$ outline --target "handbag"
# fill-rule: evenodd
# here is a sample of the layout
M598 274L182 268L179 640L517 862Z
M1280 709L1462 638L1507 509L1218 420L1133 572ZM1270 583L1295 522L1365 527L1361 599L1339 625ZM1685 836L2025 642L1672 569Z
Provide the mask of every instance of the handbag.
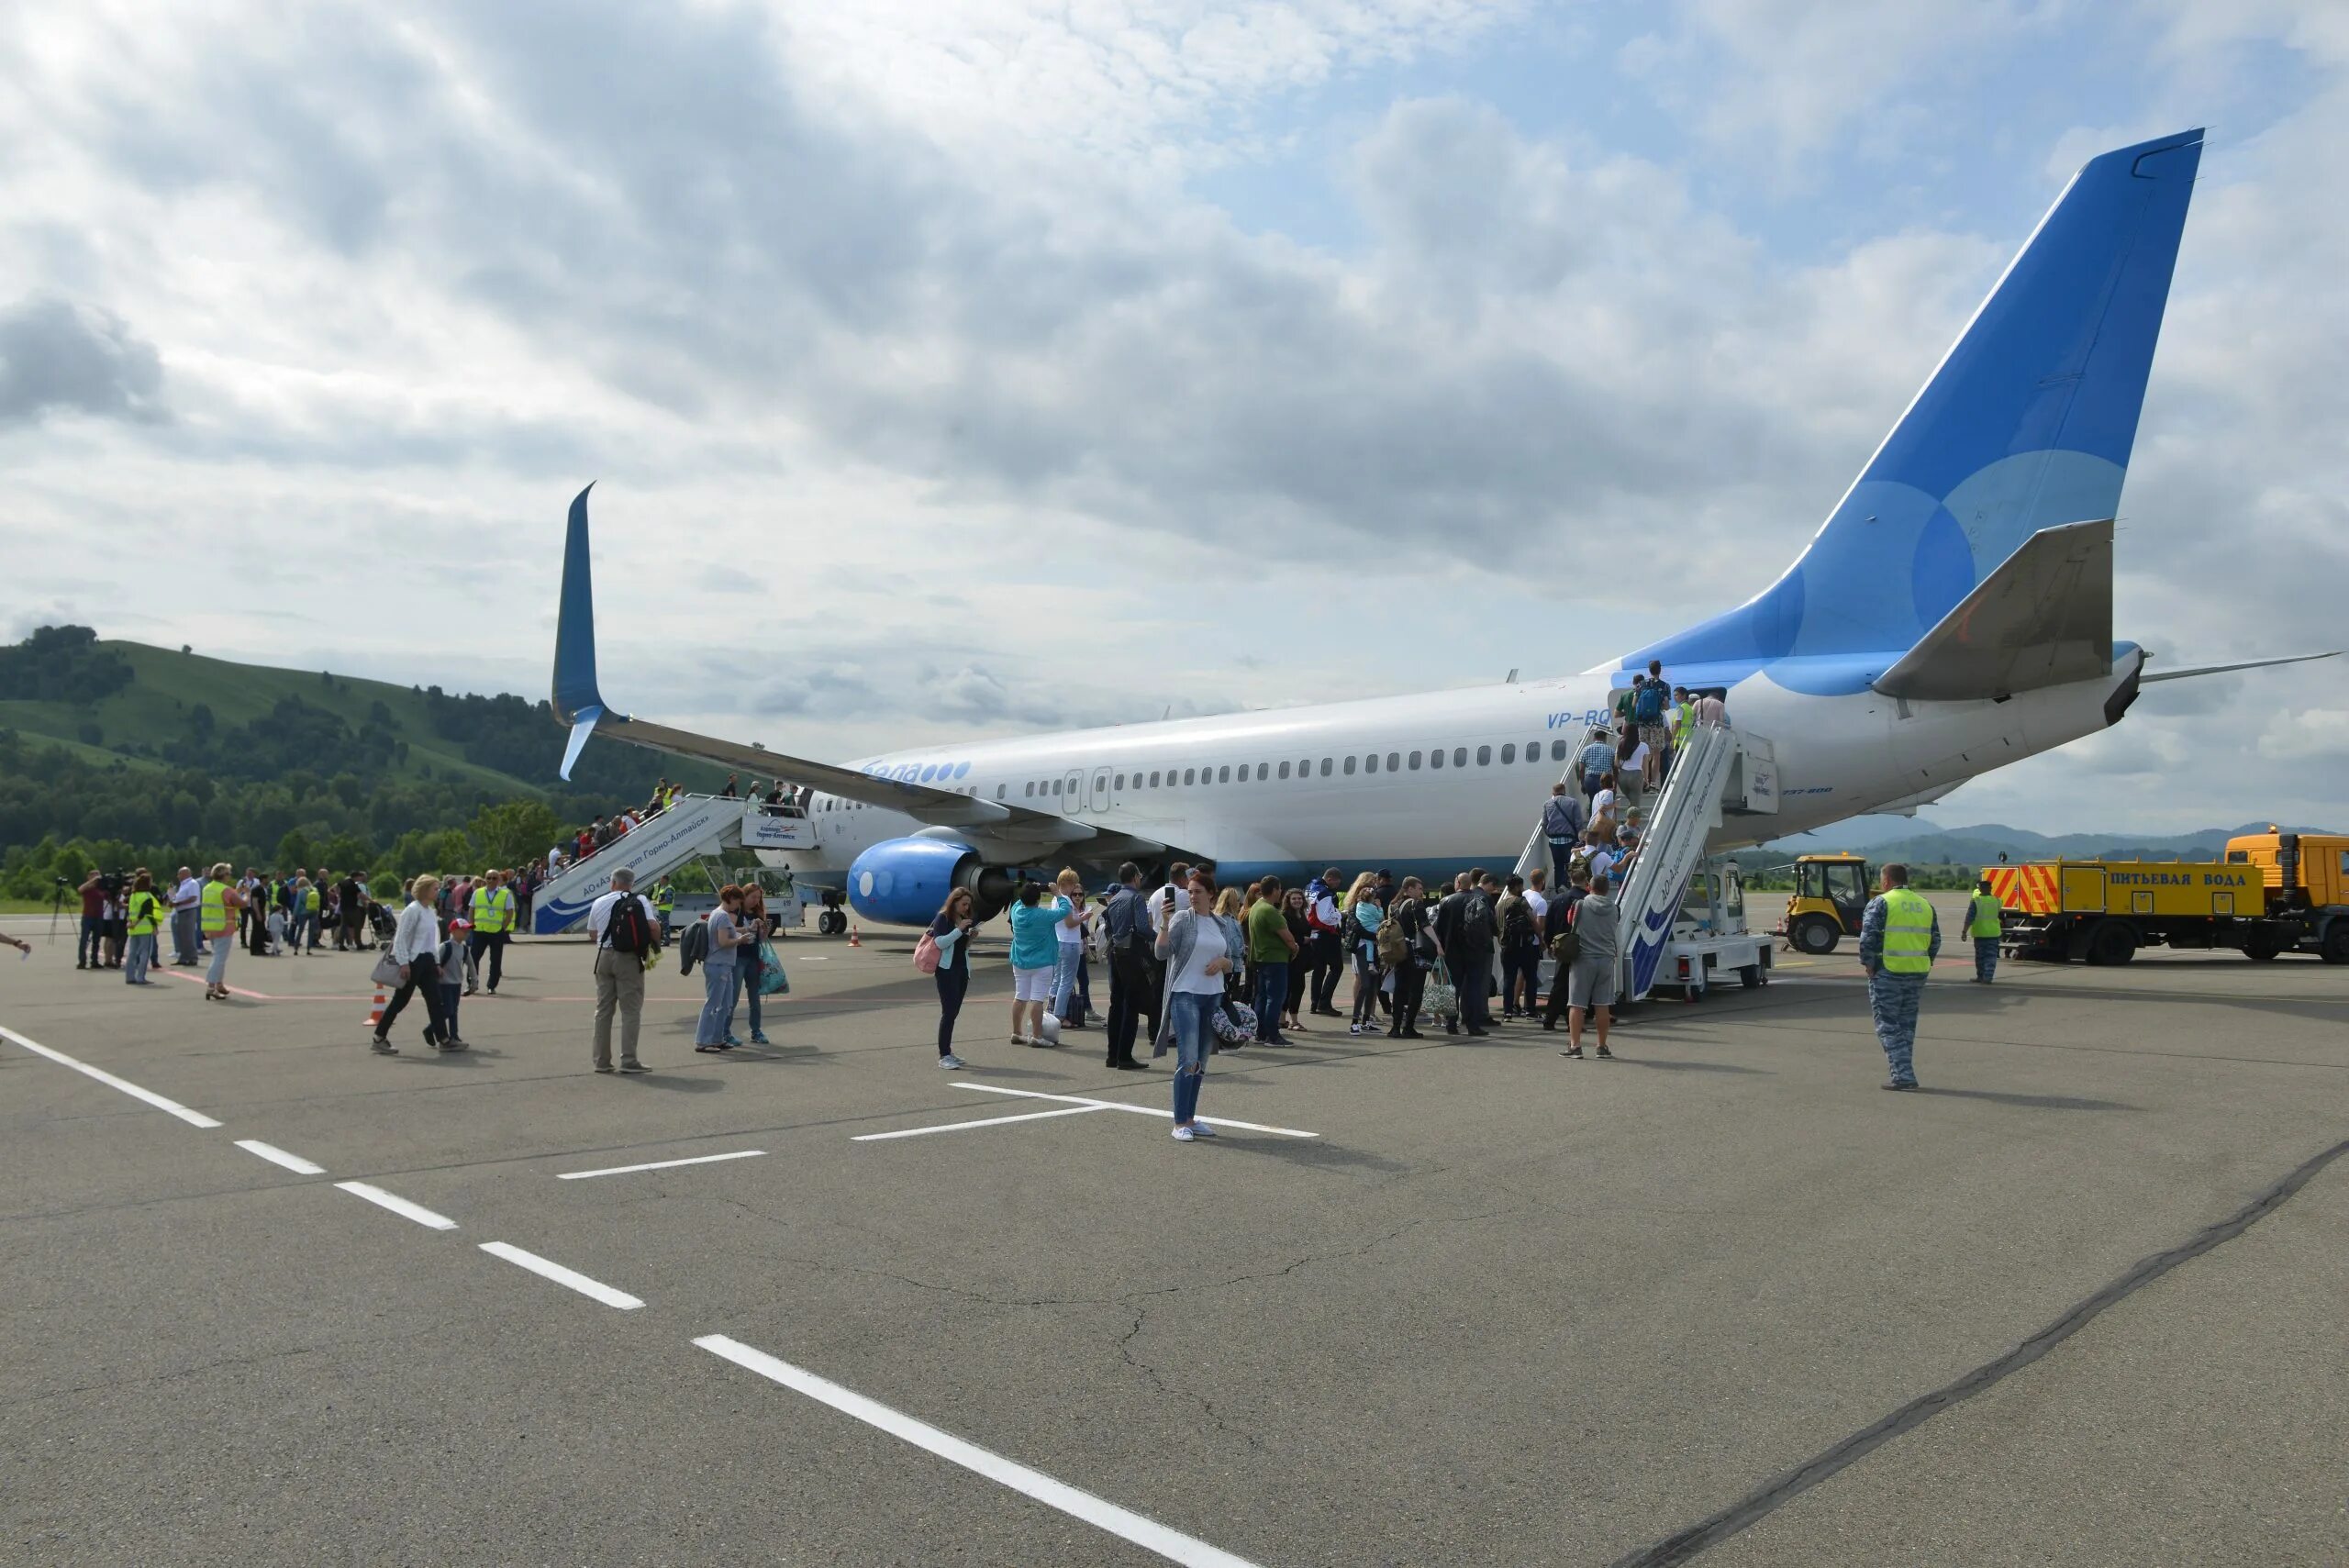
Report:
M371 973L371 979L375 985L384 987L395 987L405 983L401 972L403 966L388 949L379 958Z
M758 945L757 952L762 966L759 984L761 995L788 995L790 990L787 976L770 941L763 940Z
M925 931L919 940L913 955L913 967L920 973L928 975L936 973L941 965L941 954L935 937L932 933Z
M1439 1018L1451 1019L1459 1017L1459 1002L1456 989L1450 980L1448 964L1440 959L1435 965L1432 978L1427 986L1423 1000L1430 1012Z

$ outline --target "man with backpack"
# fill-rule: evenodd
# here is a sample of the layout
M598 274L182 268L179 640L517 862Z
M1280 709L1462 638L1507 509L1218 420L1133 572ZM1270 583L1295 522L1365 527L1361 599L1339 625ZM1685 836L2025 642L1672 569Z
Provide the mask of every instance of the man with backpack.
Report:
M1130 861L1118 867L1119 887L1104 906L1103 919L1110 968L1110 998L1106 1022L1107 1066L1119 1070L1147 1070L1132 1054L1139 1025L1145 1016L1151 1022L1151 1038L1156 1039L1159 985L1152 950L1155 936L1146 898L1140 889L1141 869Z
M1499 932L1503 1018L1532 1018L1536 1006L1542 939L1538 910L1526 892L1523 880L1512 873L1495 906Z
M1311 879L1307 887L1307 910L1310 1012L1330 1018L1341 1016L1334 1005L1335 992L1346 967L1341 930L1342 917L1338 899L1341 874L1337 867L1330 867L1319 878Z
M659 923L651 904L633 891L633 872L622 867L612 873L612 890L592 903L586 922L593 944L596 995L593 1045L593 1070L605 1074L615 1072L611 1048L612 1021L616 1011L621 1023L618 1073L635 1074L650 1071L639 1061L638 1049L644 994L644 970L661 946Z
M1434 926L1458 996L1461 1029L1473 1038L1489 1034L1489 999L1497 929L1492 894L1498 882L1480 867L1465 874L1461 888L1443 899L1438 906Z
M1582 800L1572 793L1563 779L1553 784L1551 797L1542 810L1542 830L1548 846L1552 863L1552 874L1558 886L1566 885L1572 856L1581 841L1587 823Z
M1646 751L1641 763L1642 784L1648 791L1661 786L1664 755L1670 741L1666 720L1668 687L1663 677L1660 662L1651 661L1649 676L1636 690L1631 708L1639 742Z

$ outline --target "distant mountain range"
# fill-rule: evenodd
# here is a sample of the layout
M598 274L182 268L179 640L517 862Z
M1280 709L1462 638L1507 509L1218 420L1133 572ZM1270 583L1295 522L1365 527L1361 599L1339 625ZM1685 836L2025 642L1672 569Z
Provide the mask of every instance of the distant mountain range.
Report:
M1925 819L1870 815L1740 852L1741 862L1767 862L1769 857L1850 851L1876 862L1901 861L1920 864L1995 865L2002 854L2011 862L2061 858L2164 861L2218 859L2231 837L2268 830L2265 821L2170 836L2121 832L2049 835L1994 823L1945 828Z

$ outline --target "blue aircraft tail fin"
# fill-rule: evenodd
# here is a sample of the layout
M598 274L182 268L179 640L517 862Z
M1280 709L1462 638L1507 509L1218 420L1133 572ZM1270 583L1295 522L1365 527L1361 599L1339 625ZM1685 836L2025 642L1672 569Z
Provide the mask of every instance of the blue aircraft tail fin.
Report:
M552 678L551 704L558 721L573 727L559 775L567 780L588 737L606 712L597 682L587 502L592 483L575 496L569 512Z
M1717 679L1743 666L1799 686L1807 662L1834 670L1837 685L1864 673L1852 661L1906 651L2041 528L2115 516L2203 141L2199 129L2103 153L2079 170L1799 559L1776 584L1743 606L1628 656L1624 667L1710 665Z

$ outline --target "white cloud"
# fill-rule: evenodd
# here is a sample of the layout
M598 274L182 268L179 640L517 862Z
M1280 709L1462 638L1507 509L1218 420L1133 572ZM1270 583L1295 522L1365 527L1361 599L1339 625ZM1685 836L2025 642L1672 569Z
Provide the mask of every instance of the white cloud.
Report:
M561 508L595 476L607 685L624 706L829 756L996 726L1101 722L1574 669L1757 589L1799 548L2021 236L1873 225L1798 263L1707 204L1681 168L1585 127L1532 136L1467 90L1399 99L1364 123L1341 176L1367 239L1345 255L1244 232L1172 178L1235 157L1317 87L1478 47L1514 9L1439 0L1331 0L1237 10L1197 3L569 9L552 24L508 7L258 6L239 17L47 0L2 18L0 268L161 367L130 405L173 414L152 426L68 416L0 430L13 492L0 526L21 597L134 635L296 665L536 693L544 681ZM2342 216L2320 199L2348 124L2334 79L2253 144L2211 147L2125 506L2121 628L2185 661L2299 649L2332 636L2343 544ZM1670 94L1725 61L1742 74L1686 113L1771 150L1865 144L1905 83L2042 25L2040 7L1991 5L1938 29L1879 6L1838 36L1807 6L1698 5L1631 56ZM2204 697L2165 687L2111 737L1971 788L2033 823L2127 780L2131 814L2212 813ZM2247 703L2341 689L2307 673L2244 679Z

